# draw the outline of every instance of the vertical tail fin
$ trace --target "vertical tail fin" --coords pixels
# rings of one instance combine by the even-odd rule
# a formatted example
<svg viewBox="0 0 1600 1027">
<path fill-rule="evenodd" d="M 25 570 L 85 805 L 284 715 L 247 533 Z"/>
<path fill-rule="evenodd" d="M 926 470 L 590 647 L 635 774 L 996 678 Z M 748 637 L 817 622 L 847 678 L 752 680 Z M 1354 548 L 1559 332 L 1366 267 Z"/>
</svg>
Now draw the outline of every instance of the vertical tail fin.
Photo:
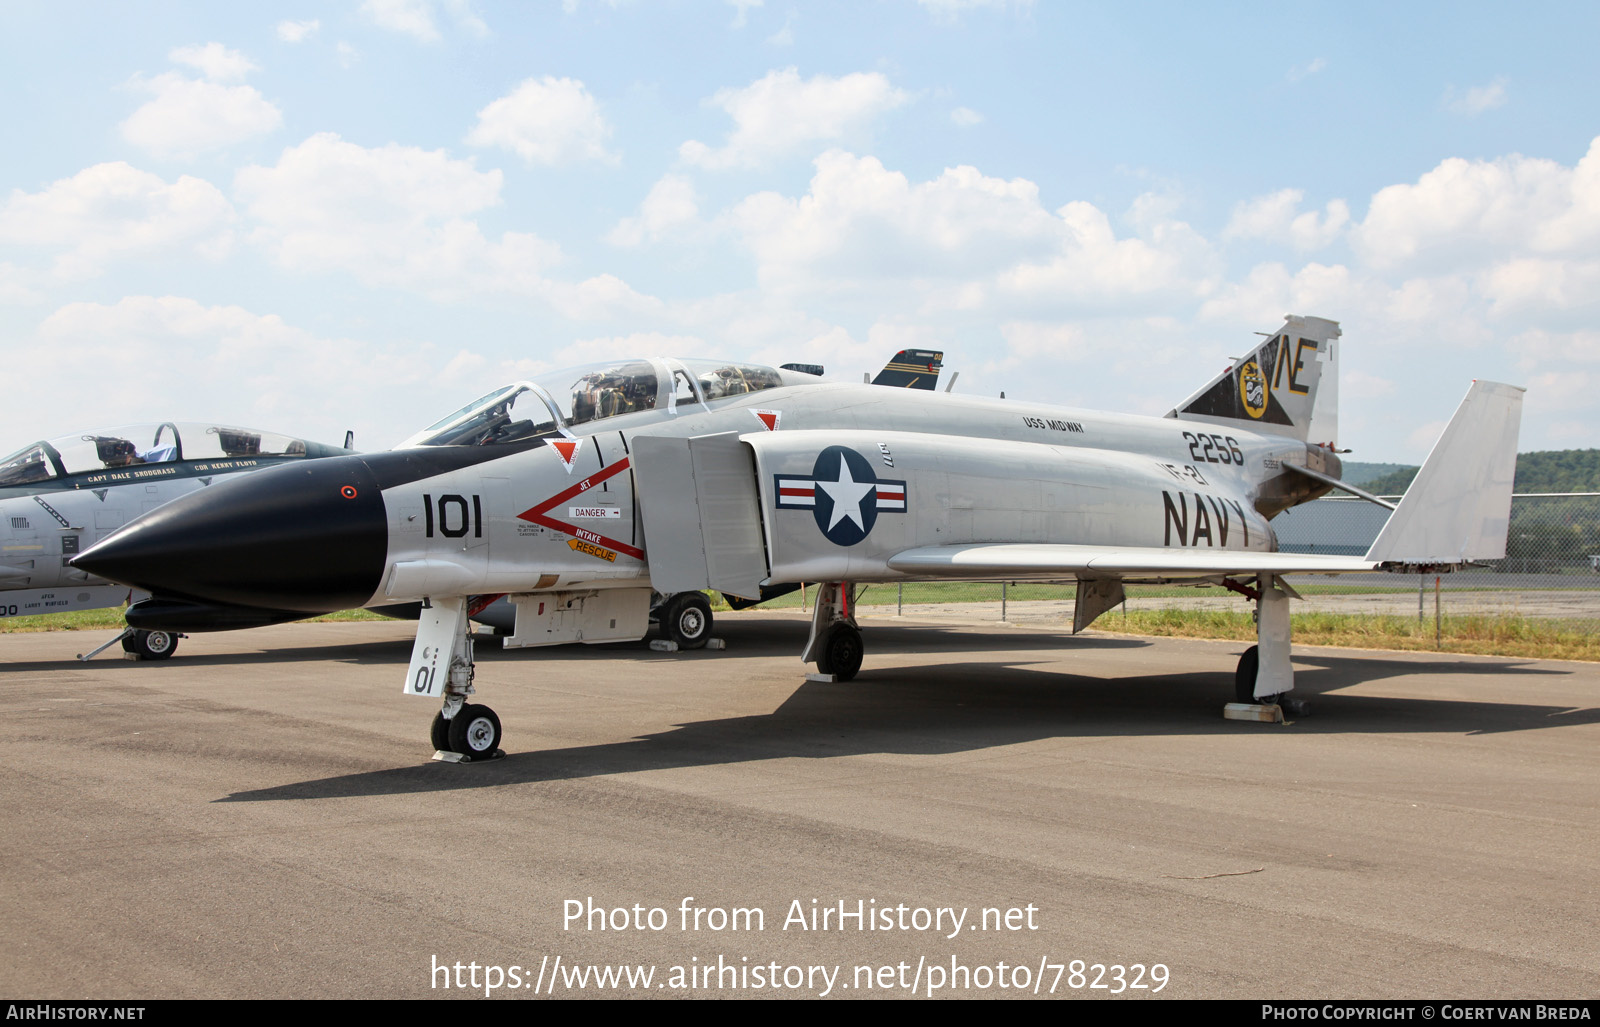
<svg viewBox="0 0 1600 1027">
<path fill-rule="evenodd" d="M 927 390 L 935 388 L 942 364 L 942 352 L 913 349 L 899 351 L 877 376 L 871 380 L 871 384 Z"/>
<path fill-rule="evenodd" d="M 1288 436 L 1315 443 L 1332 443 L 1335 439 L 1310 439 L 1313 410 L 1318 411 L 1319 433 L 1325 425 L 1336 431 L 1336 414 L 1328 403 L 1317 404 L 1317 396 L 1325 367 L 1331 370 L 1334 341 L 1342 335 L 1337 322 L 1317 317 L 1287 316 L 1284 325 L 1278 332 L 1168 413 L 1169 417 L 1248 426 L 1250 430 Z"/>
</svg>

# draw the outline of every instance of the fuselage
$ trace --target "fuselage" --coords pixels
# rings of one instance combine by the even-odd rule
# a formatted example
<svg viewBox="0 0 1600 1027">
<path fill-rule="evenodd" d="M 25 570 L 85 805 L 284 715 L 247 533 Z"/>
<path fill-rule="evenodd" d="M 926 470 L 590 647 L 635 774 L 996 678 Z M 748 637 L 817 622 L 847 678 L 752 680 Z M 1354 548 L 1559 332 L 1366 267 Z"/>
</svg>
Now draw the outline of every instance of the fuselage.
<svg viewBox="0 0 1600 1027">
<path fill-rule="evenodd" d="M 581 440 L 570 464 L 548 445 L 386 488 L 383 493 L 388 539 L 383 578 L 367 604 L 410 600 L 435 591 L 494 593 L 632 584 L 649 577 L 648 552 L 633 468 L 637 438 L 738 433 L 753 444 L 771 572 L 767 582 L 905 579 L 883 566 L 889 555 L 917 545 L 989 542 L 1055 542 L 1115 546 L 1196 546 L 1260 551 L 1276 549 L 1274 534 L 1261 508 L 1265 483 L 1288 476 L 1281 463 L 1306 460 L 1307 446 L 1295 440 L 1199 423 L 939 394 L 909 394 L 861 385 L 819 383 L 728 399 L 713 409 L 667 417 L 651 412 L 599 422 Z M 839 444 L 861 457 L 879 494 L 868 530 L 846 517 L 816 518 L 817 505 L 830 501 L 816 479 L 838 480 L 836 466 L 816 467 L 823 450 Z"/>
<path fill-rule="evenodd" d="M 639 439 L 723 436 L 741 440 L 728 474 L 753 478 L 766 554 L 765 582 L 906 579 L 886 566 L 889 556 L 912 547 L 990 542 L 1050 542 L 1090 545 L 1270 550 L 1276 547 L 1268 516 L 1316 490 L 1281 468 L 1285 462 L 1307 462 L 1308 447 L 1295 439 L 1213 424 L 810 380 L 787 374 L 761 390 L 617 412 L 501 443 L 487 436 L 476 445 L 427 445 L 311 463 L 234 482 L 153 512 L 85 560 L 101 573 L 150 590 L 214 602 L 314 612 L 412 601 L 435 595 L 511 594 L 649 585 L 649 547 L 637 483 Z M 655 496 L 658 522 L 673 515 Z"/>
</svg>

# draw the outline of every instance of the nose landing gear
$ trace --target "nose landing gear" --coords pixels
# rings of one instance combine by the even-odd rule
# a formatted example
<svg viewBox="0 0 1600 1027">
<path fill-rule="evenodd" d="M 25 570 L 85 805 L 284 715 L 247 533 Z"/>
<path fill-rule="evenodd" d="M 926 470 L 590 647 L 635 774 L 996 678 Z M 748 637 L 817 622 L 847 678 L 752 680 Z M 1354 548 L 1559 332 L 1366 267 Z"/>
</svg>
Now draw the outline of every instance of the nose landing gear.
<svg viewBox="0 0 1600 1027">
<path fill-rule="evenodd" d="M 437 760 L 448 762 L 476 762 L 505 755 L 498 749 L 502 738 L 501 724 L 495 712 L 486 705 L 467 703 L 467 698 L 475 692 L 472 642 L 465 598 L 457 598 L 424 602 L 406 685 L 407 694 L 443 696 L 442 707 L 433 720 L 429 734 Z"/>
</svg>

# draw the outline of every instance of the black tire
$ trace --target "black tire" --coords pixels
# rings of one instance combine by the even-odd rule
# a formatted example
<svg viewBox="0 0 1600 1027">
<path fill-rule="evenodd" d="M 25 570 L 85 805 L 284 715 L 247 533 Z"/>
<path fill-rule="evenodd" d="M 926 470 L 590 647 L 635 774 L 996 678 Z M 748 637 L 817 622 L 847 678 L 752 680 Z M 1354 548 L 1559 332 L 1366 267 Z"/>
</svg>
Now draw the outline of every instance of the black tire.
<svg viewBox="0 0 1600 1027">
<path fill-rule="evenodd" d="M 1257 703 L 1254 693 L 1259 667 L 1259 646 L 1251 646 L 1240 656 L 1235 675 L 1235 700 L 1240 703 L 1249 704 Z"/>
<path fill-rule="evenodd" d="M 497 716 L 488 706 L 468 704 L 462 707 L 448 724 L 449 750 L 476 759 L 488 758 L 498 750 L 501 737 L 501 726 Z"/>
<path fill-rule="evenodd" d="M 849 681 L 855 678 L 861 666 L 864 655 L 864 648 L 860 632 L 850 624 L 840 623 L 829 629 L 818 655 L 817 666 L 820 673 L 834 675 L 838 681 Z"/>
<path fill-rule="evenodd" d="M 431 726 L 430 739 L 435 750 L 442 751 L 454 751 L 450 749 L 449 731 L 450 721 L 443 719 L 442 711 L 436 713 Z"/>
<path fill-rule="evenodd" d="M 176 650 L 179 638 L 177 633 L 165 631 L 151 631 L 138 630 L 122 640 L 122 646 L 125 651 L 134 654 L 138 659 L 148 661 L 158 661 L 170 658 Z"/>
<path fill-rule="evenodd" d="M 665 638 L 676 643 L 681 650 L 698 649 L 704 647 L 711 636 L 713 617 L 709 600 L 700 592 L 686 592 L 674 595 L 662 604 L 658 617 L 660 629 Z"/>
</svg>

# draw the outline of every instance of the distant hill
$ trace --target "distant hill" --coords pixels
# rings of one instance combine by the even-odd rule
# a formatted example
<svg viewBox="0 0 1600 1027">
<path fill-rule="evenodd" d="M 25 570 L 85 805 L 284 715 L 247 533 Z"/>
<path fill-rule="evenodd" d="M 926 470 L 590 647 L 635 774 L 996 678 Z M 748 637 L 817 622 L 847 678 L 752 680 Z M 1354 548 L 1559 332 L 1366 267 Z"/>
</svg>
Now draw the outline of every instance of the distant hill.
<svg viewBox="0 0 1600 1027">
<path fill-rule="evenodd" d="M 1514 492 L 1600 492 L 1600 449 L 1547 451 L 1518 454 Z M 1418 468 L 1377 464 L 1347 464 L 1346 467 L 1394 467 L 1398 468 L 1373 478 L 1362 479 L 1346 474 L 1346 480 L 1378 495 L 1402 495 L 1414 478 Z"/>
<path fill-rule="evenodd" d="M 1401 466 L 1397 469 L 1363 482 L 1352 480 L 1351 484 L 1356 484 L 1368 491 L 1381 496 L 1391 496 L 1404 494 L 1420 468 L 1416 466 Z"/>
<path fill-rule="evenodd" d="M 1365 487 L 1366 483 L 1399 470 L 1408 469 L 1407 465 L 1394 463 L 1350 462 L 1343 462 L 1342 467 L 1342 479 L 1352 484 Z M 1416 468 L 1409 468 L 1414 472 Z"/>
<path fill-rule="evenodd" d="M 1547 498 L 1513 503 L 1504 568 L 1525 572 L 1564 573 L 1587 570 L 1590 554 L 1600 552 L 1600 518 L 1594 498 Z M 1519 453 L 1513 488 L 1516 493 L 1600 492 L 1600 449 Z M 1401 466 L 1385 474 L 1364 481 L 1348 475 L 1350 483 L 1380 496 L 1402 495 L 1416 475 L 1418 468 Z M 1396 465 L 1344 465 L 1348 468 L 1392 466 Z"/>
</svg>

